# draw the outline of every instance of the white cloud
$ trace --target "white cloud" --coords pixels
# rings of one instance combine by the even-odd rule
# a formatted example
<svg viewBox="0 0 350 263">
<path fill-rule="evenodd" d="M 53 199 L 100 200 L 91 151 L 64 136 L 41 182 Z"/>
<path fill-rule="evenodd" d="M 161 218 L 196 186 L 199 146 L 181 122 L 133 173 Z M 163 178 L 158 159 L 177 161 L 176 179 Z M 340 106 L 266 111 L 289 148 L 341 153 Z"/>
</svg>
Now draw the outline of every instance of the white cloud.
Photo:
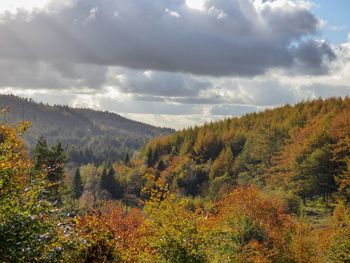
<svg viewBox="0 0 350 263">
<path fill-rule="evenodd" d="M 173 17 L 178 18 L 182 17 L 181 16 L 180 14 L 174 11 L 170 10 L 167 8 L 165 10 L 167 14 L 168 14 Z"/>
<path fill-rule="evenodd" d="M 329 26 L 328 28 L 332 31 L 343 31 L 347 29 L 348 27 L 345 25 L 341 25 L 337 26 Z"/>
<path fill-rule="evenodd" d="M 197 125 L 199 125 L 213 121 L 220 120 L 224 119 L 225 116 L 220 115 L 216 115 L 204 116 L 201 114 L 174 115 L 157 114 L 121 114 L 125 117 L 130 119 L 139 121 L 161 127 L 167 127 L 179 130 Z"/>
<path fill-rule="evenodd" d="M 204 8 L 204 4 L 205 0 L 185 0 L 186 4 L 189 8 L 200 10 L 203 10 Z"/>
<path fill-rule="evenodd" d="M 308 98 L 350 95 L 350 34 L 348 43 L 337 46 L 315 38 L 324 23 L 310 12 L 310 3 L 306 1 L 282 0 L 210 0 L 194 2 L 178 0 L 53 0 L 46 6 L 42 5 L 36 12 L 21 11 L 16 13 L 0 15 L 0 93 L 12 93 L 45 102 L 114 111 L 136 119 L 162 126 L 181 128 L 234 115 L 239 115 L 287 103 L 294 103 Z"/>
<path fill-rule="evenodd" d="M 31 10 L 39 8 L 42 8 L 46 6 L 50 0 L 1 0 L 0 3 L 0 13 L 2 13 L 6 11 L 13 12 L 11 13 L 17 12 L 18 9 L 26 9 L 31 11 Z"/>
</svg>

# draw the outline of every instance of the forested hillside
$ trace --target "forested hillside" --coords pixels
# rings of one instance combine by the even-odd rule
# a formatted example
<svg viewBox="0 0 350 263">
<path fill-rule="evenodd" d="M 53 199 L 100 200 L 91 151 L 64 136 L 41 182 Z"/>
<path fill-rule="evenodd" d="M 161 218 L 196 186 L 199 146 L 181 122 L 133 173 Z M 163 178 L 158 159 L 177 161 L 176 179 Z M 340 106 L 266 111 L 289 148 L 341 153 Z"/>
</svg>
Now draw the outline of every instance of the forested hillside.
<svg viewBox="0 0 350 263">
<path fill-rule="evenodd" d="M 326 100 L 322 99 L 300 103 L 294 106 L 287 105 L 281 108 L 271 109 L 264 112 L 248 114 L 241 118 L 232 118 L 223 121 L 181 131 L 171 135 L 154 139 L 145 146 L 143 152 L 145 161 L 148 167 L 154 168 L 158 182 L 169 185 L 173 191 L 192 196 L 198 195 L 215 197 L 233 185 L 249 185 L 254 184 L 264 188 L 287 190 L 302 198 L 304 202 L 314 197 L 321 196 L 326 200 L 334 193 L 345 196 L 349 201 L 350 194 L 350 99 L 331 98 Z"/>
<path fill-rule="evenodd" d="M 17 123 L 24 120 L 31 122 L 32 126 L 25 137 L 32 149 L 39 137 L 42 136 L 47 140 L 49 144 L 60 142 L 67 147 L 70 160 L 78 164 L 91 162 L 98 163 L 105 161 L 113 162 L 117 160 L 124 159 L 127 154 L 131 155 L 136 150 L 153 137 L 170 133 L 173 130 L 160 128 L 127 119 L 119 115 L 113 113 L 96 111 L 88 109 L 77 109 L 66 106 L 52 106 L 36 103 L 32 100 L 25 99 L 10 95 L 0 95 L 0 108 L 9 108 L 9 113 L 0 116 L 1 119 L 7 123 Z"/>
<path fill-rule="evenodd" d="M 304 263 L 313 262 L 334 263 L 350 261 L 350 209 L 349 205 L 350 159 L 350 100 L 346 98 L 312 101 L 249 115 L 182 131 L 172 135 L 151 140 L 143 149 L 143 159 L 126 159 L 122 162 L 84 165 L 70 172 L 64 169 L 67 157 L 60 144 L 48 145 L 45 140 L 39 140 L 30 159 L 26 146 L 20 137 L 30 129 L 28 121 L 13 127 L 0 123 L 0 262 L 92 262 L 96 263 L 117 262 L 151 262 L 198 263 L 221 262 L 256 263 L 261 262 Z"/>
</svg>

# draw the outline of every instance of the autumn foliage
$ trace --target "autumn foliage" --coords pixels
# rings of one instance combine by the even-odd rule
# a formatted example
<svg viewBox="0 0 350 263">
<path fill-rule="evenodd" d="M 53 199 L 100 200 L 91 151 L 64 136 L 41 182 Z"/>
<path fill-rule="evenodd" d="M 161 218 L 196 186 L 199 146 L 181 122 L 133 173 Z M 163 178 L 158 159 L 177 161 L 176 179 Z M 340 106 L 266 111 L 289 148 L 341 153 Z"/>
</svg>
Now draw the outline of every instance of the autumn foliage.
<svg viewBox="0 0 350 263">
<path fill-rule="evenodd" d="M 247 115 L 178 132 L 170 136 L 158 138 L 145 145 L 139 155 L 124 162 L 85 165 L 73 170 L 72 176 L 64 168 L 65 159 L 60 160 L 59 165 L 49 165 L 60 169 L 48 170 L 48 164 L 58 159 L 52 156 L 64 156 L 64 149 L 60 147 L 50 147 L 44 143 L 32 162 L 21 136 L 30 124 L 13 127 L 0 124 L 0 262 L 128 262 L 170 262 L 174 263 L 201 262 L 280 262 L 285 263 L 330 262 L 349 262 L 350 258 L 350 189 L 350 99 L 340 99 L 318 100 Z M 53 177 L 55 187 L 52 192 Z"/>
</svg>

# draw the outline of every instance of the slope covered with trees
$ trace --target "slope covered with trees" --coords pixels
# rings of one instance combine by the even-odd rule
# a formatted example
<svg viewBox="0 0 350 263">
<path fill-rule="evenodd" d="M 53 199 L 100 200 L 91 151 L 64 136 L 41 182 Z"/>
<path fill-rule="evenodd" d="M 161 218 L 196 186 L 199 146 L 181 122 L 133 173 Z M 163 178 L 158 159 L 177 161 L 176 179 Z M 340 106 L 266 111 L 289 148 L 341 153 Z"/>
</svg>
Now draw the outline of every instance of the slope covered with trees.
<svg viewBox="0 0 350 263">
<path fill-rule="evenodd" d="M 126 158 L 113 164 L 104 161 L 101 165 L 90 164 L 71 170 L 63 169 L 67 160 L 60 143 L 50 144 L 44 139 L 38 140 L 31 159 L 22 137 L 31 125 L 27 121 L 17 126 L 0 125 L 0 262 L 173 262 L 177 263 L 192 262 L 204 263 L 209 262 L 279 262 L 283 263 L 330 262 L 350 262 L 349 149 L 350 100 L 346 98 L 313 101 L 252 114 L 182 131 L 169 136 L 157 138 L 145 145 L 140 156 L 144 159 Z M 318 218 L 309 212 L 318 214 Z"/>
<path fill-rule="evenodd" d="M 148 197 L 144 199 L 143 209 L 126 207 L 118 203 L 106 202 L 86 212 L 77 210 L 74 205 L 55 201 L 48 190 L 61 180 L 52 181 L 52 170 L 47 170 L 52 160 L 38 157 L 32 162 L 20 136 L 28 127 L 28 123 L 15 127 L 0 126 L 0 256 L 0 262 L 92 262 L 96 263 L 117 262 L 172 262 L 176 263 L 195 262 L 201 263 L 212 262 L 283 262 L 287 263 L 304 262 L 348 262 L 350 245 L 350 210 L 340 202 L 327 228 L 309 224 L 306 220 L 288 212 L 288 206 L 283 199 L 263 192 L 256 187 L 238 187 L 227 192 L 226 196 L 212 201 L 198 200 L 169 193 L 168 189 L 157 183 L 152 187 L 145 187 L 143 191 Z M 48 147 L 42 142 L 36 153 L 48 151 L 50 156 L 61 152 L 58 146 Z M 54 169 L 57 179 L 62 175 L 62 169 Z M 58 160 L 53 167 L 60 167 L 64 160 Z M 61 192 L 60 197 L 67 201 L 67 195 Z M 109 176 L 110 172 L 102 171 L 103 176 Z M 81 177 L 77 171 L 75 178 Z M 81 179 L 76 179 L 78 186 Z"/>
<path fill-rule="evenodd" d="M 0 108 L 8 108 L 10 112 L 1 116 L 1 120 L 7 123 L 17 123 L 24 120 L 31 122 L 32 126 L 28 133 L 24 136 L 32 149 L 38 139 L 42 136 L 46 139 L 49 144 L 61 142 L 64 147 L 68 145 L 68 153 L 70 160 L 76 163 L 87 163 L 91 162 L 100 163 L 107 161 L 113 162 L 117 160 L 124 159 L 127 154 L 131 155 L 134 151 L 138 149 L 151 138 L 161 135 L 171 133 L 172 129 L 164 129 L 130 120 L 116 114 L 107 112 L 102 112 L 86 109 L 76 109 L 65 106 L 52 106 L 36 103 L 31 100 L 25 99 L 10 95 L 0 95 Z"/>
<path fill-rule="evenodd" d="M 246 115 L 240 118 L 232 118 L 220 122 L 207 124 L 202 127 L 196 127 L 178 132 L 172 135 L 157 138 L 145 145 L 143 152 L 144 160 L 148 167 L 153 168 L 158 181 L 168 185 L 173 191 L 187 195 L 217 196 L 231 186 L 242 186 L 254 184 L 272 190 L 279 190 L 288 191 L 306 201 L 319 196 L 326 200 L 334 193 L 341 195 L 349 201 L 350 195 L 350 98 L 333 98 L 325 100 L 320 99 L 297 104 L 293 106 L 287 105 L 283 107 Z"/>
</svg>

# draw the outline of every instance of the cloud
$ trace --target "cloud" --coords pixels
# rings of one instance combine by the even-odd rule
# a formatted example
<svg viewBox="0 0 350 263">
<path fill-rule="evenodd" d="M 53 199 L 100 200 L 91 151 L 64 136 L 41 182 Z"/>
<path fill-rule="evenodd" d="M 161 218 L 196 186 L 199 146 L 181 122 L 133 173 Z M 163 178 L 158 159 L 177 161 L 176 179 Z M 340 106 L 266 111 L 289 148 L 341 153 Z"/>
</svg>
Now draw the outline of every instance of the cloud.
<svg viewBox="0 0 350 263">
<path fill-rule="evenodd" d="M 314 16 L 307 1 L 281 0 L 206 0 L 200 8 L 189 8 L 183 0 L 52 0 L 46 7 L 32 11 L 20 10 L 14 13 L 0 13 L 0 93 L 12 93 L 52 104 L 66 104 L 76 107 L 90 107 L 100 110 L 109 110 L 143 121 L 169 127 L 180 128 L 234 115 L 239 116 L 246 113 L 311 98 L 350 95 L 350 42 L 336 46 L 317 38 L 324 22 Z"/>
<path fill-rule="evenodd" d="M 111 68 L 108 75 L 109 77 L 108 84 L 118 87 L 121 92 L 139 95 L 164 96 L 178 97 L 181 96 L 196 96 L 200 90 L 206 89 L 210 87 L 210 83 L 206 81 L 195 79 L 193 77 L 178 73 L 169 73 L 146 70 L 148 71 L 138 71 L 121 68 Z"/>
<path fill-rule="evenodd" d="M 140 121 L 161 127 L 167 127 L 179 130 L 193 126 L 210 122 L 222 120 L 225 117 L 222 115 L 218 115 L 204 116 L 201 114 L 194 114 L 176 115 L 154 114 L 122 114 L 124 117 L 135 120 Z"/>
<path fill-rule="evenodd" d="M 310 98 L 314 99 L 319 97 L 323 98 L 334 97 L 341 97 L 350 96 L 350 85 L 338 85 L 340 86 L 334 85 L 326 85 L 322 83 L 316 83 L 311 85 L 304 88 L 304 92 L 308 94 Z"/>
<path fill-rule="evenodd" d="M 29 89 L 57 89 L 61 90 L 66 89 L 80 90 L 82 92 L 86 89 L 99 89 L 106 83 L 106 75 L 108 72 L 108 67 L 104 66 L 81 64 L 73 64 L 60 61 L 49 63 L 42 61 L 36 61 L 4 59 L 0 60 L 0 87 L 26 88 Z"/>
<path fill-rule="evenodd" d="M 300 42 L 303 38 L 317 33 L 322 23 L 309 10 L 305 4 L 291 0 L 268 1 L 256 0 L 208 0 L 201 11 L 189 8 L 183 0 L 72 0 L 69 5 L 58 5 L 56 0 L 46 8 L 31 12 L 24 10 L 14 13 L 9 13 L 1 15 L 0 32 L 0 59 L 7 60 L 42 61 L 46 63 L 64 63 L 127 67 L 134 69 L 189 73 L 199 75 L 226 76 L 249 76 L 263 74 L 274 68 L 289 68 L 299 65 L 300 53 L 304 54 L 306 49 L 312 56 L 303 56 L 302 65 L 309 65 L 313 67 L 312 74 L 324 73 L 327 69 L 323 62 L 323 57 L 334 58 L 330 54 L 331 47 L 326 43 L 320 45 Z M 301 43 L 292 48 L 292 43 Z"/>
<path fill-rule="evenodd" d="M 337 26 L 328 26 L 328 28 L 329 30 L 337 32 L 338 31 L 343 31 L 347 29 L 348 27 L 345 25 L 341 25 Z"/>
<path fill-rule="evenodd" d="M 311 74 L 326 74 L 329 69 L 329 64 L 336 59 L 336 55 L 332 48 L 327 42 L 323 41 L 308 40 L 300 43 L 298 45 L 291 48 L 293 54 L 297 65 L 296 69 L 298 73 Z"/>
</svg>

